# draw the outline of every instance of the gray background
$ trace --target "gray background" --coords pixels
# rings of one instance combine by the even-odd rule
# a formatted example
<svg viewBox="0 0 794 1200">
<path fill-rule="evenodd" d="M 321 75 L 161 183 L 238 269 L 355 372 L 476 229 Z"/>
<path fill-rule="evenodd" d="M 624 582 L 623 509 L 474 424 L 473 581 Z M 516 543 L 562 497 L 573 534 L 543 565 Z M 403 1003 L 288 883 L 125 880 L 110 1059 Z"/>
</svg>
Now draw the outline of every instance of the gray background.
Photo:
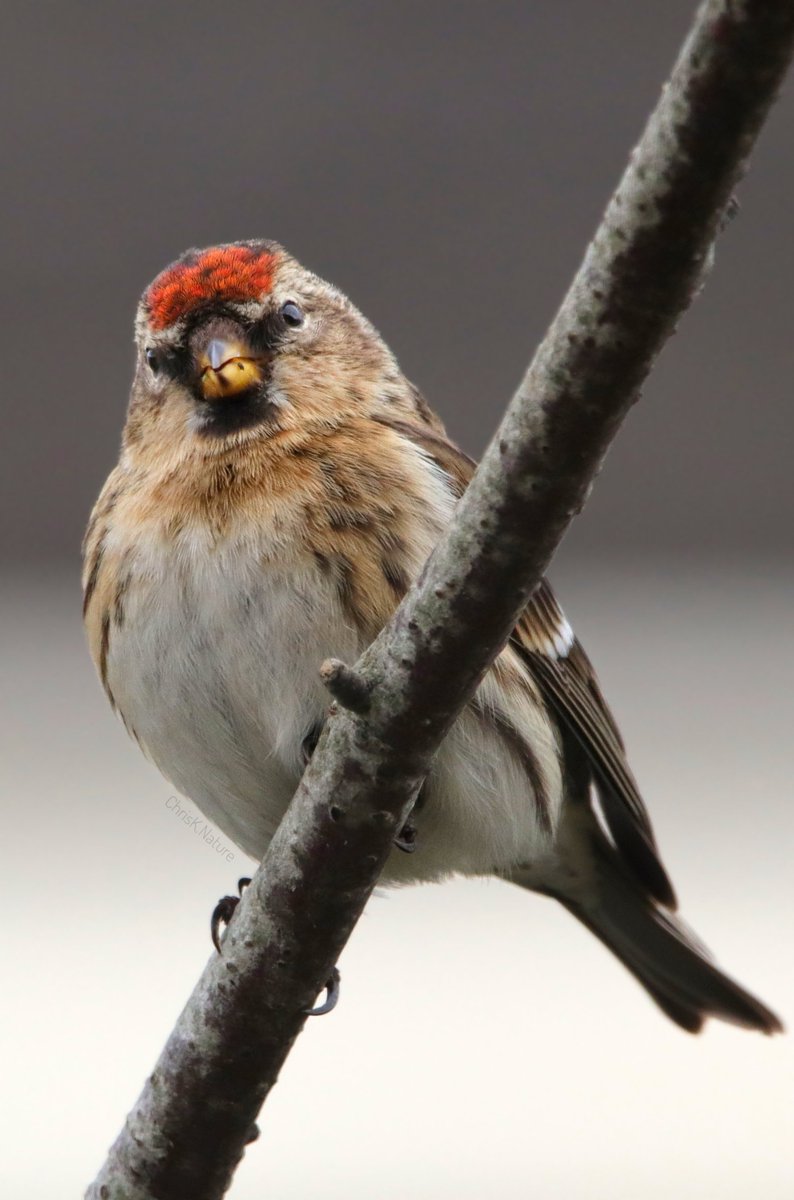
<svg viewBox="0 0 794 1200">
<path fill-rule="evenodd" d="M 375 322 L 466 449 L 481 450 L 569 280 L 672 60 L 694 7 L 686 1 L 540 0 L 519 3 L 10 4 L 4 10 L 0 303 L 3 377 L 0 769 L 3 789 L 0 1056 L 2 1071 L 0 1193 L 26 1200 L 81 1194 L 128 1109 L 209 952 L 208 912 L 252 865 L 236 849 L 230 865 L 175 816 L 170 785 L 145 761 L 109 711 L 84 648 L 76 578 L 79 540 L 93 499 L 116 455 L 131 365 L 131 322 L 138 293 L 184 247 L 247 236 L 272 236 L 346 291 Z M 794 1187 L 791 1139 L 792 1038 L 767 1040 L 719 1026 L 692 1040 L 665 1021 L 591 936 L 554 905 L 496 882 L 457 881 L 373 900 L 342 959 L 343 999 L 334 1016 L 308 1024 L 262 1117 L 263 1138 L 249 1149 L 231 1195 L 348 1200 L 478 1200 L 485 1195 L 553 1200 L 790 1200 Z M 668 347 L 554 566 L 554 579 L 622 726 L 684 913 L 726 966 L 791 1021 L 794 1017 L 791 759 L 794 629 L 791 535 L 794 93 L 790 86 L 764 133 L 705 293 Z"/>
<path fill-rule="evenodd" d="M 156 273 L 186 247 L 251 236 L 272 237 L 345 290 L 375 322 L 464 448 L 479 454 L 571 276 L 675 53 L 693 6 L 593 0 L 575 2 L 346 4 L 300 3 L 154 4 L 12 5 L 5 19 L 1 226 L 4 241 L 2 281 L 4 480 L 15 515 L 2 529 L 15 558 L 73 561 L 91 501 L 115 458 L 131 366 L 131 325 L 138 294 Z M 583 551 L 608 548 L 775 549 L 791 542 L 793 407 L 791 402 L 794 152 L 791 91 L 773 114 L 742 190 L 742 214 L 722 240 L 708 292 L 667 351 L 574 535 Z"/>
</svg>

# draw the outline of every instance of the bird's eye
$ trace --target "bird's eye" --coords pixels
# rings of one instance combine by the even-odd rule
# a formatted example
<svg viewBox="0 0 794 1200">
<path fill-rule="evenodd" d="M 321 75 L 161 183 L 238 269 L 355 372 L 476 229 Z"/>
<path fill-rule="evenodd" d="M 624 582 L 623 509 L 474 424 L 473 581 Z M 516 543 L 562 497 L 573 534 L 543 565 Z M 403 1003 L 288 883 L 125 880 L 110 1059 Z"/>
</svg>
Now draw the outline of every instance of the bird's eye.
<svg viewBox="0 0 794 1200">
<path fill-rule="evenodd" d="M 287 325 L 294 328 L 300 327 L 304 322 L 304 314 L 297 304 L 291 301 L 284 304 L 281 310 L 281 316 Z"/>
<path fill-rule="evenodd" d="M 148 348 L 145 353 L 146 360 L 149 367 L 153 374 L 157 374 L 161 367 L 161 360 L 156 350 Z"/>
</svg>

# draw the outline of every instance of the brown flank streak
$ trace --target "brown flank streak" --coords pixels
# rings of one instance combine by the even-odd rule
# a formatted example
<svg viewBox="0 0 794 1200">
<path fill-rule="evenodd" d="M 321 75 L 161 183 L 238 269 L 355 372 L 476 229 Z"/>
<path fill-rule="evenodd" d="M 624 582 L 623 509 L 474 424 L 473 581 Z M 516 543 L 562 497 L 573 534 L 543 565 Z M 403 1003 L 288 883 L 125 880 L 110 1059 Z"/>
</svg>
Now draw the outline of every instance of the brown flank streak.
<svg viewBox="0 0 794 1200">
<path fill-rule="evenodd" d="M 113 619 L 117 629 L 122 627 L 124 619 L 124 600 L 130 585 L 131 577 L 131 572 L 127 562 L 130 555 L 126 552 L 119 566 L 119 575 L 113 602 Z"/>
<path fill-rule="evenodd" d="M 524 739 L 506 715 L 499 710 L 491 711 L 485 709 L 479 700 L 475 697 L 470 704 L 471 709 L 483 723 L 491 725 L 508 744 L 520 762 L 528 777 L 534 796 L 539 822 L 545 833 L 550 833 L 552 828 L 549 810 L 550 804 L 543 777 L 538 761 L 531 747 Z"/>
<path fill-rule="evenodd" d="M 384 556 L 381 560 L 381 569 L 384 577 L 387 583 L 398 599 L 401 600 L 410 585 L 409 579 L 405 571 L 394 561 Z"/>
<path fill-rule="evenodd" d="M 344 610 L 354 627 L 358 629 L 365 629 L 367 625 L 365 616 L 360 609 L 356 601 L 356 590 L 354 582 L 354 569 L 350 559 L 343 554 L 335 553 L 333 559 L 337 581 L 338 593 Z"/>
<path fill-rule="evenodd" d="M 108 684 L 107 673 L 107 661 L 109 648 L 110 632 L 110 613 L 105 611 L 102 618 L 99 663 L 99 668 L 101 681 L 104 688 L 114 709 L 116 707 L 114 698 Z"/>
<path fill-rule="evenodd" d="M 94 556 L 84 591 L 82 611 L 84 619 L 89 605 L 95 591 L 104 553 L 104 534 L 99 541 Z"/>
</svg>

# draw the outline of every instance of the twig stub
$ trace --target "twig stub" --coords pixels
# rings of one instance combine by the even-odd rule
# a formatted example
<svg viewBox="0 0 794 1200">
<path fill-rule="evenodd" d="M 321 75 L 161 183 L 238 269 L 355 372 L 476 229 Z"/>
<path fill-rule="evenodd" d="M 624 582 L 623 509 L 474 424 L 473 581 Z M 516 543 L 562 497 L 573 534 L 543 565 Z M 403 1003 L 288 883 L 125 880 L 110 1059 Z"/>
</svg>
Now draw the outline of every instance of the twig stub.
<svg viewBox="0 0 794 1200">
<path fill-rule="evenodd" d="M 320 675 L 326 687 L 337 702 L 345 708 L 358 715 L 367 715 L 371 705 L 371 687 L 361 675 L 341 660 L 329 657 L 320 667 Z"/>
</svg>

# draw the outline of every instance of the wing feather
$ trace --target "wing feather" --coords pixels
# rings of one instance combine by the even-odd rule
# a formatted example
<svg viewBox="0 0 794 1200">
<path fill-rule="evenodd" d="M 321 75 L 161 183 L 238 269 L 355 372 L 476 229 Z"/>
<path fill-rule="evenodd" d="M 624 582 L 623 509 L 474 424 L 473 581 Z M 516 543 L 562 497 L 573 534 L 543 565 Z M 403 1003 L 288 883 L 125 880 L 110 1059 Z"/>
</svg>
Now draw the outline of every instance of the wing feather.
<svg viewBox="0 0 794 1200">
<path fill-rule="evenodd" d="M 675 894 L 658 854 L 650 818 L 626 758 L 623 741 L 584 649 L 575 637 L 547 581 L 543 580 L 532 596 L 510 640 L 530 670 L 547 702 L 578 742 L 589 762 L 608 831 L 629 869 L 655 899 L 674 909 Z M 456 493 L 462 496 L 475 469 L 475 463 L 446 436 L 442 426 L 423 424 L 420 410 L 417 422 L 379 414 L 374 418 L 420 448 L 447 475 Z"/>
</svg>

